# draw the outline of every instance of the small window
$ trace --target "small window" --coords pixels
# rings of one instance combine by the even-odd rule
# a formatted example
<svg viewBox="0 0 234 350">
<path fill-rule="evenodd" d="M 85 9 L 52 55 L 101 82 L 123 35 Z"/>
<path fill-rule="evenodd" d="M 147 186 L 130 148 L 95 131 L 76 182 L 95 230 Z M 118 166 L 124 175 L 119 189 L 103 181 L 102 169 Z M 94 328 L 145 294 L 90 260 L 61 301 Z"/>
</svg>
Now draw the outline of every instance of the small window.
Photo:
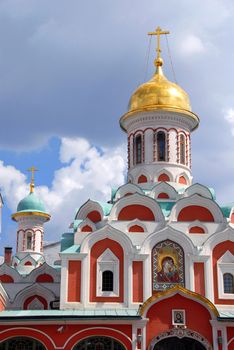
<svg viewBox="0 0 234 350">
<path fill-rule="evenodd" d="M 138 164 L 142 163 L 142 139 L 141 135 L 138 135 L 135 139 L 135 158 L 136 164 Z"/>
<path fill-rule="evenodd" d="M 228 293 L 230 294 L 234 293 L 234 292 L 233 275 L 229 273 L 225 273 L 223 276 L 224 289 L 224 293 Z"/>
<path fill-rule="evenodd" d="M 185 164 L 185 137 L 182 133 L 179 137 L 179 150 L 180 158 L 179 162 L 182 164 Z"/>
<path fill-rule="evenodd" d="M 106 271 L 104 271 L 102 275 L 102 291 L 109 292 L 113 292 L 113 272 L 108 270 Z"/>
<path fill-rule="evenodd" d="M 157 133 L 157 160 L 160 161 L 165 161 L 166 159 L 166 140 L 165 133 L 161 131 Z"/>
<path fill-rule="evenodd" d="M 31 251 L 32 247 L 32 235 L 33 234 L 29 233 L 27 235 L 27 249 L 30 249 Z"/>
</svg>

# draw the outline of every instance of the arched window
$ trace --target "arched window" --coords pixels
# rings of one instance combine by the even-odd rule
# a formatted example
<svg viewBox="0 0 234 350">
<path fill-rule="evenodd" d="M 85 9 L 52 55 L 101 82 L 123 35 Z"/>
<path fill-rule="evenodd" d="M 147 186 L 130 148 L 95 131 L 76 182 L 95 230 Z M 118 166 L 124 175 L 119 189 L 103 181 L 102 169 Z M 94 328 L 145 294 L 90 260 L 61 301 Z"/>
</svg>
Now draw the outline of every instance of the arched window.
<svg viewBox="0 0 234 350">
<path fill-rule="evenodd" d="M 31 251 L 32 247 L 32 233 L 28 233 L 27 236 L 27 249 L 30 249 Z"/>
<path fill-rule="evenodd" d="M 108 270 L 107 270 L 102 273 L 102 291 L 105 292 L 113 292 L 113 286 L 114 288 L 113 281 L 113 272 Z"/>
<path fill-rule="evenodd" d="M 233 275 L 229 273 L 225 273 L 223 276 L 224 292 L 225 293 L 230 293 L 228 294 L 234 293 L 234 286 L 233 279 Z"/>
<path fill-rule="evenodd" d="M 185 140 L 185 136 L 182 134 L 180 134 L 179 139 L 179 161 L 181 164 L 185 164 L 185 152 L 186 154 L 185 149 L 186 145 Z"/>
<path fill-rule="evenodd" d="M 0 350 L 24 350 L 45 350 L 45 347 L 38 341 L 34 339 L 25 337 L 14 337 L 16 338 L 11 338 L 1 343 L 0 344 Z"/>
<path fill-rule="evenodd" d="M 157 137 L 156 135 L 157 141 L 157 161 L 165 161 L 166 159 L 166 137 L 164 132 L 163 131 L 159 131 L 158 133 L 157 131 Z"/>
<path fill-rule="evenodd" d="M 139 136 L 136 136 L 135 141 L 135 163 L 138 164 L 142 163 L 142 139 L 141 135 L 137 135 Z"/>
<path fill-rule="evenodd" d="M 101 336 L 94 336 L 82 340 L 71 350 L 83 350 L 87 349 L 98 350 L 124 350 L 125 348 L 121 343 L 114 339 L 109 337 Z"/>
</svg>

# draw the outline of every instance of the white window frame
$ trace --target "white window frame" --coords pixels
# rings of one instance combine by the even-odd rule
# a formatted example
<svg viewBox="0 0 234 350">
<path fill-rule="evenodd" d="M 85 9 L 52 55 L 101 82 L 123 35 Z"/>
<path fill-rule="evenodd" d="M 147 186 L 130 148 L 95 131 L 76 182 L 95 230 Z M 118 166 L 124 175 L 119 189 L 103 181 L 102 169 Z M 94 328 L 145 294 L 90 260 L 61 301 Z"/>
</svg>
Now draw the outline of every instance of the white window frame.
<svg viewBox="0 0 234 350">
<path fill-rule="evenodd" d="M 224 293 L 224 278 L 223 278 L 225 273 L 229 273 L 233 275 L 233 279 L 234 277 L 234 255 L 229 251 L 228 251 L 218 260 L 217 264 L 218 280 L 218 295 L 219 299 L 234 299 L 234 293 Z"/>
<path fill-rule="evenodd" d="M 110 249 L 106 249 L 102 255 L 97 259 L 97 263 L 96 284 L 96 294 L 97 296 L 106 297 L 118 297 L 119 295 L 119 260 L 113 253 Z M 113 274 L 113 291 L 102 291 L 102 280 L 103 272 L 105 272 L 106 271 L 111 271 Z"/>
</svg>

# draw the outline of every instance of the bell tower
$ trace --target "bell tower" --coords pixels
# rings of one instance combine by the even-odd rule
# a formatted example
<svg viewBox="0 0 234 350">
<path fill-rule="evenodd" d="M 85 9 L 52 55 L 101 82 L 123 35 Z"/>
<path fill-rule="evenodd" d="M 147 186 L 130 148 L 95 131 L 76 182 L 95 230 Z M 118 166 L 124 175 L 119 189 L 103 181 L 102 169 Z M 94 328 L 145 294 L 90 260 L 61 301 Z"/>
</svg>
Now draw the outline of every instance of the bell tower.
<svg viewBox="0 0 234 350">
<path fill-rule="evenodd" d="M 34 175 L 36 170 L 34 166 L 27 170 L 32 173 L 31 177 L 30 188 L 30 193 L 24 198 L 20 201 L 17 207 L 17 212 L 12 215 L 12 219 L 18 223 L 16 253 L 32 254 L 34 253 L 39 254 L 43 254 L 43 245 L 44 227 L 44 223 L 50 220 L 50 215 L 46 212 L 44 204 L 34 193 Z"/>
<path fill-rule="evenodd" d="M 154 63 L 156 70 L 152 78 L 147 82 L 139 86 L 132 95 L 129 102 L 128 111 L 120 119 L 120 126 L 128 134 L 128 181 L 139 185 L 145 188 L 150 187 L 155 183 L 162 181 L 177 183 L 183 185 L 191 185 L 192 181 L 191 166 L 191 145 L 190 136 L 191 132 L 197 128 L 199 124 L 199 118 L 192 111 L 188 95 L 181 87 L 167 79 L 163 72 L 163 60 L 161 56 L 160 36 L 169 34 L 168 30 L 163 32 L 159 26 L 155 31 L 147 34 L 157 36 L 156 57 Z"/>
</svg>

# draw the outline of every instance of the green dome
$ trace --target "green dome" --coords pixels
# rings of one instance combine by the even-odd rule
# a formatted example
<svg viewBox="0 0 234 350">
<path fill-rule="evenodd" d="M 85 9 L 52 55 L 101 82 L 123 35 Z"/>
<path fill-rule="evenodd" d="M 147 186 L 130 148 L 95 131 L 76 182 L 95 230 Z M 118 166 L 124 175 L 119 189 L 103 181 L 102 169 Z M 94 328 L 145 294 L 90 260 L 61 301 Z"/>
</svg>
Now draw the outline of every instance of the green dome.
<svg viewBox="0 0 234 350">
<path fill-rule="evenodd" d="M 20 201 L 17 207 L 17 212 L 26 211 L 37 211 L 46 213 L 45 212 L 45 207 L 43 202 L 33 193 L 29 193 L 25 198 Z"/>
</svg>

